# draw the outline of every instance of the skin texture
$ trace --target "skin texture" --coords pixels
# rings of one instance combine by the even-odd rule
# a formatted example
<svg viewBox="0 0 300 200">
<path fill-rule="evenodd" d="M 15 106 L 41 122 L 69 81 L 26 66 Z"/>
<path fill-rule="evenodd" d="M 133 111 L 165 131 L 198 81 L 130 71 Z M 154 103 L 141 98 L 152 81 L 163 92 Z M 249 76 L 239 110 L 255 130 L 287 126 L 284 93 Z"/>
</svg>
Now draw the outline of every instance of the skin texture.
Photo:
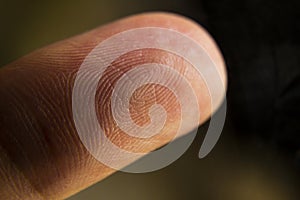
<svg viewBox="0 0 300 200">
<path fill-rule="evenodd" d="M 115 34 L 133 28 L 153 26 L 173 29 L 189 36 L 203 46 L 217 66 L 226 86 L 226 75 L 223 59 L 216 45 L 210 36 L 200 26 L 185 18 L 176 15 L 163 13 L 147 13 L 126 18 L 98 28 L 88 32 L 35 51 L 4 67 L 0 71 L 0 177 L 0 196 L 6 199 L 63 199 L 103 179 L 115 171 L 93 158 L 81 143 L 76 131 L 72 115 L 72 90 L 77 71 L 84 59 L 93 48 L 102 41 Z M 96 95 L 96 108 L 98 117 L 102 119 L 99 123 L 113 143 L 127 150 L 135 152 L 149 152 L 169 142 L 173 137 L 180 121 L 180 114 L 178 101 L 168 89 L 158 85 L 149 84 L 138 89 L 130 100 L 130 111 L 133 121 L 140 126 L 149 123 L 148 110 L 153 103 L 157 102 L 164 106 L 168 114 L 168 118 L 164 128 L 160 134 L 151 138 L 144 140 L 131 137 L 122 132 L 116 125 L 111 114 L 109 98 L 117 79 L 127 71 L 139 64 L 150 62 L 155 62 L 173 66 L 181 73 L 188 69 L 189 73 L 184 74 L 196 92 L 197 97 L 200 101 L 201 117 L 198 124 L 203 123 L 210 115 L 210 100 L 207 89 L 201 77 L 193 72 L 193 68 L 181 58 L 170 53 L 152 49 L 146 49 L 128 53 L 115 60 L 105 72 L 105 76 L 99 80 L 98 89 Z"/>
</svg>

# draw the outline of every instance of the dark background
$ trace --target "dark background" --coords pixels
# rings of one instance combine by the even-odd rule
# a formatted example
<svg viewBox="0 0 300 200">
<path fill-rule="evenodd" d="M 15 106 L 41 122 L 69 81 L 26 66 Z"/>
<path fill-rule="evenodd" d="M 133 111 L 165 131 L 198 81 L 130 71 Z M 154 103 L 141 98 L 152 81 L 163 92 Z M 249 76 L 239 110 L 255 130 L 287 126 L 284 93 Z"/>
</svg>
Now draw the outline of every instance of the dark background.
<svg viewBox="0 0 300 200">
<path fill-rule="evenodd" d="M 195 20 L 207 29 L 217 42 L 224 56 L 227 66 L 229 82 L 228 89 L 228 109 L 225 127 L 217 146 L 207 158 L 200 160 L 197 155 L 207 124 L 202 126 L 196 139 L 190 149 L 178 160 L 166 168 L 155 172 L 144 174 L 129 174 L 118 172 L 107 179 L 69 199 L 165 199 L 257 200 L 299 200 L 300 156 L 300 31 L 300 1 L 294 0 L 277 1 L 267 0 L 162 0 L 138 0 L 124 1 L 120 0 L 100 1 L 13 1 L 5 0 L 0 2 L 0 65 L 4 65 L 35 49 L 93 28 L 121 17 L 146 11 L 167 11 L 182 14 Z"/>
</svg>

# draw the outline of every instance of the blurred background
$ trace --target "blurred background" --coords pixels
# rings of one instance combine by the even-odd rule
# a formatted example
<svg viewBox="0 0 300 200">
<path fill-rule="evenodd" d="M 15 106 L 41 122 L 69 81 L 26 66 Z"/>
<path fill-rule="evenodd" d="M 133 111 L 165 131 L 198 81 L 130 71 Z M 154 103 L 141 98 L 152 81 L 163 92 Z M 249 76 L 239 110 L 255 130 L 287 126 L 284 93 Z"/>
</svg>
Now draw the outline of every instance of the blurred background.
<svg viewBox="0 0 300 200">
<path fill-rule="evenodd" d="M 106 1 L 102 0 L 68 1 L 27 1 L 1 0 L 0 9 L 0 67 L 26 54 L 35 49 L 59 40 L 72 36 L 125 16 L 148 11 L 168 11 L 184 15 L 196 21 L 207 29 L 217 42 L 224 56 L 227 66 L 229 80 L 228 93 L 228 111 L 224 130 L 217 145 L 208 157 L 200 160 L 197 156 L 208 122 L 199 129 L 198 136 L 189 149 L 181 158 L 166 168 L 154 172 L 143 174 L 131 174 L 118 172 L 95 185 L 68 199 L 71 200 L 101 199 L 144 200 L 152 199 L 163 200 L 199 199 L 210 200 L 300 200 L 300 63 L 300 27 L 299 23 L 300 15 L 300 1 L 248 0 L 116 0 Z"/>
</svg>

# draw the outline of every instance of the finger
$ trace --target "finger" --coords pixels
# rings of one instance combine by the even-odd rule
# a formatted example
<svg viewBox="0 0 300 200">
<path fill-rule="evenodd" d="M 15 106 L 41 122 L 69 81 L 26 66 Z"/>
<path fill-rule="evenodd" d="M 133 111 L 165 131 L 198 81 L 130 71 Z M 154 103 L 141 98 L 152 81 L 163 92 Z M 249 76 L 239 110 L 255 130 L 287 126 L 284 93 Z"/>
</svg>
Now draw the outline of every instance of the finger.
<svg viewBox="0 0 300 200">
<path fill-rule="evenodd" d="M 215 43 L 206 31 L 192 21 L 176 15 L 160 13 L 152 13 L 133 16 L 117 21 L 80 35 L 51 45 L 31 53 L 1 69 L 0 74 L 0 168 L 1 180 L 0 195 L 8 199 L 63 199 L 110 175 L 116 170 L 100 162 L 89 152 L 79 136 L 74 121 L 74 114 L 72 106 L 72 93 L 78 70 L 88 55 L 98 44 L 116 34 L 131 29 L 146 27 L 159 27 L 175 30 L 191 38 L 204 48 L 217 67 L 224 85 L 226 84 L 226 77 L 223 59 Z M 158 63 L 171 66 L 189 82 L 199 102 L 198 106 L 202 116 L 198 119 L 198 124 L 202 123 L 210 116 L 212 111 L 211 98 L 204 80 L 184 58 L 162 50 L 150 48 L 129 52 L 117 58 L 104 72 L 97 85 L 97 90 L 95 94 L 95 109 L 99 124 L 109 139 L 117 146 L 130 152 L 149 152 L 169 142 L 174 136 L 181 122 L 189 120 L 188 118 L 181 118 L 180 103 L 174 94 L 167 88 L 157 84 L 147 84 L 137 89 L 129 101 L 129 112 L 133 122 L 140 126 L 144 126 L 151 123 L 148 112 L 152 105 L 157 103 L 163 106 L 168 116 L 160 133 L 152 137 L 143 139 L 130 136 L 124 132 L 116 122 L 112 111 L 111 98 L 118 81 L 132 69 L 144 63 Z M 91 84 L 92 76 L 85 75 L 81 86 L 84 91 L 88 91 Z M 95 128 L 93 124 L 82 124 L 86 133 Z M 108 57 L 117 52 L 117 44 L 115 49 L 108 49 L 104 54 Z M 121 94 L 117 94 L 119 101 L 126 101 Z M 188 126 L 183 129 L 186 133 L 194 127 Z M 107 149 L 99 149 L 104 153 L 109 153 Z M 138 35 L 136 41 L 140 41 Z M 187 91 L 178 91 L 184 93 Z"/>
</svg>

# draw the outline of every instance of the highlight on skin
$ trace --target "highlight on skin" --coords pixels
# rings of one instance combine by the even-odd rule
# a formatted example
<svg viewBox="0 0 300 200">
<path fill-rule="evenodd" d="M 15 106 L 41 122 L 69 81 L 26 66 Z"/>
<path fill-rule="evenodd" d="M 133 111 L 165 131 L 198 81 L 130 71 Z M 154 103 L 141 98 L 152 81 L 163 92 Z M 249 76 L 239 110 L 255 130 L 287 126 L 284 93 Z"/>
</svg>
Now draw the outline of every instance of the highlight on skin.
<svg viewBox="0 0 300 200">
<path fill-rule="evenodd" d="M 0 195 L 7 199 L 63 199 L 103 179 L 115 171 L 115 169 L 100 162 L 89 152 L 78 134 L 73 116 L 72 98 L 74 86 L 78 71 L 85 59 L 97 45 L 114 35 L 128 30 L 149 27 L 155 27 L 173 30 L 182 34 L 194 40 L 204 49 L 215 65 L 224 86 L 226 86 L 226 76 L 224 62 L 220 52 L 213 40 L 203 28 L 188 19 L 173 14 L 157 13 L 147 13 L 126 18 L 98 28 L 83 34 L 51 45 L 35 51 L 4 67 L 0 71 L 0 177 Z M 210 117 L 213 108 L 209 89 L 205 82 L 205 78 L 197 73 L 194 67 L 181 56 L 160 49 L 144 48 L 128 52 L 116 58 L 100 77 L 93 77 L 93 73 L 84 77 L 83 82 L 87 85 L 83 93 L 87 95 L 91 81 L 97 79 L 94 101 L 98 125 L 100 125 L 108 139 L 120 148 L 132 152 L 148 153 L 170 142 L 175 136 L 181 122 L 190 120 L 181 118 L 182 113 L 180 101 L 170 89 L 162 85 L 151 82 L 135 89 L 129 99 L 124 83 L 125 76 L 148 79 L 144 73 L 151 75 L 152 70 L 147 63 L 155 63 L 158 69 L 163 66 L 170 66 L 186 79 L 190 85 L 196 98 L 201 114 L 196 123 L 201 124 Z M 124 113 L 114 112 L 111 108 L 113 95 L 116 104 L 115 111 L 122 111 L 121 102 L 127 102 L 129 112 L 125 116 L 127 121 L 129 113 L 133 123 L 141 127 L 151 124 L 151 117 L 157 112 L 163 117 L 156 120 L 165 119 L 163 127 L 159 133 L 148 138 L 134 137 L 121 130 L 118 124 L 114 119 L 114 115 L 120 122 Z M 107 56 L 113 56 L 117 49 L 112 47 L 105 52 Z M 176 77 L 168 79 L 179 87 L 183 87 Z M 87 132 L 95 129 L 93 125 L 82 124 Z M 128 72 L 138 66 L 145 66 L 132 74 Z M 172 73 L 167 70 L 160 74 L 172 77 Z M 220 93 L 217 102 L 221 102 L 225 93 Z M 115 86 L 119 86 L 120 92 L 114 94 Z M 192 127 L 188 127 L 182 134 L 187 134 Z M 192 105 L 186 104 L 189 110 L 195 109 Z M 102 153 L 108 150 L 100 149 Z M 136 36 L 137 43 L 140 37 Z M 119 93 L 124 92 L 123 97 Z"/>
</svg>

